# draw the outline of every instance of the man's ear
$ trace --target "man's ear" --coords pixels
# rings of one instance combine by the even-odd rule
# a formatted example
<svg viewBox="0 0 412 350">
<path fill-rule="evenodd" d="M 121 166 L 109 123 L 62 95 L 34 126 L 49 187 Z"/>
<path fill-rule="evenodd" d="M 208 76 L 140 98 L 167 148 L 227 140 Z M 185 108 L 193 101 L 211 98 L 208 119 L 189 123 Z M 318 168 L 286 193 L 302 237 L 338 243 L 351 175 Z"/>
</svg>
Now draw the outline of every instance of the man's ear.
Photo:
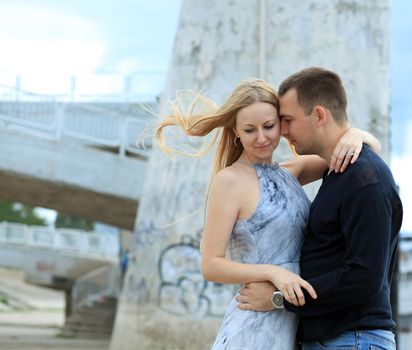
<svg viewBox="0 0 412 350">
<path fill-rule="evenodd" d="M 313 108 L 313 112 L 315 119 L 316 127 L 323 127 L 326 123 L 329 117 L 328 112 L 328 111 L 325 107 L 318 105 Z"/>
</svg>

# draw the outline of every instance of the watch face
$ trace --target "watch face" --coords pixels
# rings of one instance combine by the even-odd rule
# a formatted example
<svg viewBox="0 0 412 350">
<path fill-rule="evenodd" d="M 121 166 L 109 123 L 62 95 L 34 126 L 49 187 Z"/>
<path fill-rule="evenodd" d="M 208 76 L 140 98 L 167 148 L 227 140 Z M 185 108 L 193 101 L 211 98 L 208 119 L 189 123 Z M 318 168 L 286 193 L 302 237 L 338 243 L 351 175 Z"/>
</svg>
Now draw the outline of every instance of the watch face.
<svg viewBox="0 0 412 350">
<path fill-rule="evenodd" d="M 275 307 L 276 308 L 283 308 L 283 296 L 281 292 L 277 291 L 274 291 L 272 295 L 272 303 Z"/>
</svg>

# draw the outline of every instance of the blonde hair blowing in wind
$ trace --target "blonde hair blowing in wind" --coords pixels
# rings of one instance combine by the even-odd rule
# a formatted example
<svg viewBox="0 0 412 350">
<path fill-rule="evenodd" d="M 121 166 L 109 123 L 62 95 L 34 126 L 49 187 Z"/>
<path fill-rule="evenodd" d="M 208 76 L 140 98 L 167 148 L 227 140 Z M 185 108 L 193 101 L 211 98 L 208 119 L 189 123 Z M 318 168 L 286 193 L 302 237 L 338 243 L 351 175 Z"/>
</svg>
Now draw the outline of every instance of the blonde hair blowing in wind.
<svg viewBox="0 0 412 350">
<path fill-rule="evenodd" d="M 236 136 L 234 130 L 236 126 L 236 117 L 239 110 L 258 102 L 263 102 L 272 104 L 278 111 L 279 103 L 277 95 L 274 89 L 265 81 L 257 79 L 242 82 L 234 89 L 226 101 L 219 107 L 211 100 L 198 93 L 184 112 L 182 100 L 178 97 L 175 101 L 170 102 L 169 106 L 171 113 L 166 116 L 163 121 L 159 123 L 156 129 L 156 143 L 163 152 L 170 154 L 176 153 L 194 157 L 199 157 L 207 153 L 218 139 L 218 144 L 215 155 L 212 176 L 219 172 L 220 170 L 233 164 L 240 156 L 243 150 L 242 144 L 235 145 L 235 140 Z M 206 148 L 200 150 L 194 154 L 190 154 L 176 150 L 166 145 L 163 135 L 164 128 L 169 126 L 178 126 L 187 136 L 204 136 L 208 135 L 214 131 L 217 131 L 212 140 Z"/>
</svg>

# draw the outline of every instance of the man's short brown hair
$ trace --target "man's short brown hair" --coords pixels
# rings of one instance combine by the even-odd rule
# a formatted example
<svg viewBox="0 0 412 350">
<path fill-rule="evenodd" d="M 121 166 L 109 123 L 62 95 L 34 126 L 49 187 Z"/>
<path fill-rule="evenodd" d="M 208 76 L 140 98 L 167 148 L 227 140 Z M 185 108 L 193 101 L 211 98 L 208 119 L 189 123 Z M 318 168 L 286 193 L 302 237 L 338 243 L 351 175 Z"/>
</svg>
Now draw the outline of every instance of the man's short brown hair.
<svg viewBox="0 0 412 350">
<path fill-rule="evenodd" d="M 278 94 L 280 98 L 291 89 L 296 89 L 298 101 L 301 106 L 304 110 L 306 115 L 310 114 L 316 105 L 321 105 L 327 108 L 331 113 L 336 122 L 340 124 L 348 121 L 346 112 L 347 102 L 346 93 L 341 80 L 339 76 L 335 73 L 319 67 L 310 67 L 302 70 L 292 75 L 282 82 L 280 85 Z"/>
</svg>

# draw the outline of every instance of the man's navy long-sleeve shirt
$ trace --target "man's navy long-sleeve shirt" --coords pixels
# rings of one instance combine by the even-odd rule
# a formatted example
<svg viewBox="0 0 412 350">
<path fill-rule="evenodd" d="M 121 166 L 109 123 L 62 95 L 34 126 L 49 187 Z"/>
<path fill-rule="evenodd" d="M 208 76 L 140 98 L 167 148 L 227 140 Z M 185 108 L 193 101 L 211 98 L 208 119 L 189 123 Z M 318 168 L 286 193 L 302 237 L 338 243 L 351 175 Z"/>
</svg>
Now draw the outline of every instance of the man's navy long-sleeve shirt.
<svg viewBox="0 0 412 350">
<path fill-rule="evenodd" d="M 318 193 L 311 206 L 308 225 L 308 232 L 301 252 L 301 276 L 311 284 L 317 292 L 318 297 L 315 301 L 305 292 L 306 305 L 302 307 L 297 307 L 285 302 L 286 309 L 301 314 L 301 322 L 298 337 L 301 341 L 308 342 L 333 338 L 348 330 L 382 329 L 391 330 L 395 324 L 392 318 L 390 302 L 390 286 L 398 241 L 398 236 L 402 220 L 402 206 L 394 180 L 388 166 L 365 144 L 358 160 L 343 173 L 325 175 Z"/>
</svg>

